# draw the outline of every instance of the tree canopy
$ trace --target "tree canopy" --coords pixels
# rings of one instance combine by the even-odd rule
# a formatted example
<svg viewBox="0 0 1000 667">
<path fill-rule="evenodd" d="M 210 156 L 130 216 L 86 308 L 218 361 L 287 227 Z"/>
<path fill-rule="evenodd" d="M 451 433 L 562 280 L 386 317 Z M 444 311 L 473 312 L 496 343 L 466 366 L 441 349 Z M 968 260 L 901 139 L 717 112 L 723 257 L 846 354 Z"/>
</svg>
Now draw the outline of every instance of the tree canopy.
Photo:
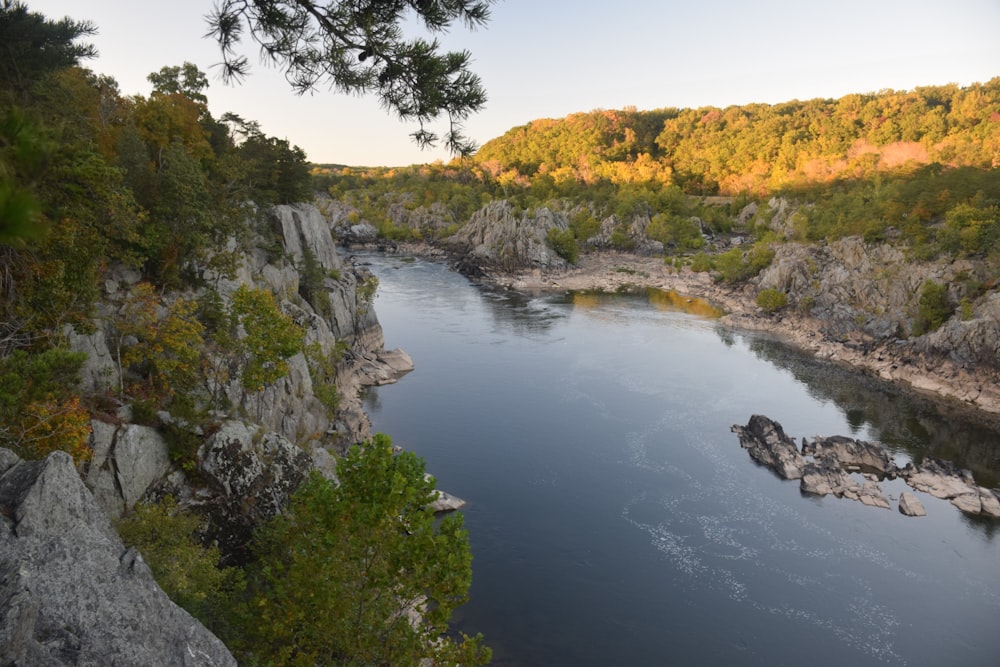
<svg viewBox="0 0 1000 667">
<path fill-rule="evenodd" d="M 423 147 L 437 144 L 439 136 L 426 125 L 445 115 L 450 125 L 442 140 L 451 151 L 464 155 L 472 153 L 477 146 L 463 134 L 463 122 L 487 102 L 480 78 L 469 70 L 471 56 L 468 51 L 443 52 L 437 39 L 407 38 L 402 27 L 411 15 L 432 35 L 444 32 L 457 22 L 473 28 L 486 24 L 492 0 L 340 0 L 323 2 L 308 0 L 221 0 L 208 18 L 211 36 L 217 40 L 223 56 L 223 80 L 242 80 L 249 72 L 249 59 L 238 51 L 238 46 L 245 38 L 259 46 L 262 60 L 283 69 L 287 80 L 298 93 L 306 93 L 324 85 L 348 94 L 375 94 L 385 109 L 405 121 L 416 121 L 420 128 L 410 135 Z"/>
<path fill-rule="evenodd" d="M 471 550 L 459 513 L 437 520 L 428 506 L 434 491 L 434 479 L 425 475 L 423 461 L 411 452 L 395 454 L 388 436 L 380 434 L 362 446 L 354 446 L 337 464 L 338 485 L 315 473 L 300 487 L 285 510 L 255 535 L 258 559 L 249 569 L 250 592 L 245 614 L 254 631 L 235 643 L 243 661 L 252 664 L 315 665 L 417 665 L 428 659 L 430 664 L 475 666 L 487 663 L 491 655 L 479 636 L 456 639 L 444 634 L 453 609 L 466 601 L 471 578 Z"/>
</svg>

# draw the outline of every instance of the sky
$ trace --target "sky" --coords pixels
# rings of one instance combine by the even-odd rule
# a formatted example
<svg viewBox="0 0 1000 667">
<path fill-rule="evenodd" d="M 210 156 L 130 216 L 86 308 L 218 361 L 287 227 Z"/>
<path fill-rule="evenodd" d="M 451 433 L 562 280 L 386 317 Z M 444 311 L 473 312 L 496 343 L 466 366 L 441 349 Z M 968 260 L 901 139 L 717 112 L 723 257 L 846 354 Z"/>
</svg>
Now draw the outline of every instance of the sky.
<svg viewBox="0 0 1000 667">
<path fill-rule="evenodd" d="M 461 25 L 439 38 L 447 50 L 470 50 L 473 71 L 482 77 L 489 99 L 485 108 L 466 122 L 467 135 L 481 144 L 529 121 L 600 109 L 690 107 L 781 102 L 954 83 L 964 86 L 1000 77 L 1000 0 L 790 0 L 610 1 L 496 0 L 489 24 L 472 32 Z M 206 34 L 205 15 L 212 10 L 214 0 L 24 0 L 29 8 L 54 19 L 65 17 L 94 22 L 100 32 L 90 40 L 101 54 L 84 64 L 96 72 L 116 78 L 123 93 L 148 95 L 152 88 L 145 76 L 163 67 L 192 62 L 209 75 L 209 110 L 217 117 L 229 110 L 261 124 L 262 131 L 302 147 L 311 162 L 372 166 L 402 166 L 451 159 L 445 149 L 420 150 L 408 135 L 417 128 L 388 115 L 373 97 L 348 96 L 324 89 L 304 96 L 295 95 L 279 71 L 259 64 L 252 46 L 246 51 L 254 66 L 251 76 L 239 86 L 226 85 L 217 77 L 218 47 Z M 444 134 L 445 125 L 430 128 Z"/>
</svg>

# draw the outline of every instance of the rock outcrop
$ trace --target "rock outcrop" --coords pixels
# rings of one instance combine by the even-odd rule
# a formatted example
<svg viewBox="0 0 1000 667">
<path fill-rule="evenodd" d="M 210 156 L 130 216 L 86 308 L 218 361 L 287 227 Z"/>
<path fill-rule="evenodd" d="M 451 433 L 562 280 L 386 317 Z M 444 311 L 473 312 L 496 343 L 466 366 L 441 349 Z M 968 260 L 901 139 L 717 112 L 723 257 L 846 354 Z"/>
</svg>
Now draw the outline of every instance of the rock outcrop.
<svg viewBox="0 0 1000 667">
<path fill-rule="evenodd" d="M 198 453 L 199 470 L 209 487 L 195 503 L 211 517 L 207 537 L 219 546 L 229 562 L 240 562 L 247 555 L 244 551 L 256 526 L 277 514 L 313 466 L 313 456 L 278 434 L 234 420 L 224 423 L 219 430 L 205 441 Z"/>
<path fill-rule="evenodd" d="M 237 561 L 255 525 L 275 514 L 315 462 L 332 475 L 332 458 L 348 446 L 371 436 L 371 427 L 359 397 L 362 387 L 391 382 L 414 366 L 404 351 L 385 351 L 382 330 L 371 303 L 377 282 L 367 268 L 342 260 L 326 217 L 313 205 L 276 206 L 260 214 L 255 242 L 242 248 L 233 243 L 228 250 L 234 253 L 236 271 L 227 276 L 203 266 L 200 274 L 204 287 L 182 294 L 165 294 L 164 300 L 214 298 L 221 313 L 231 308 L 233 296 L 243 286 L 271 291 L 280 310 L 304 328 L 306 351 L 287 358 L 287 374 L 258 392 L 246 391 L 233 369 L 233 360 L 210 346 L 203 351 L 210 365 L 223 371 L 212 376 L 213 414 L 197 426 L 164 412 L 143 418 L 150 426 L 131 423 L 129 406 L 92 423 L 93 459 L 82 467 L 84 478 L 99 503 L 114 519 L 124 515 L 142 500 L 174 496 L 184 506 L 205 511 L 208 523 L 204 535 L 218 543 L 226 557 Z M 124 270 L 110 271 L 95 333 L 71 338 L 74 348 L 88 353 L 85 375 L 90 389 L 115 396 L 122 380 L 117 363 L 121 356 L 108 350 L 109 340 L 123 349 L 134 343 L 117 334 L 114 323 L 140 276 Z M 124 368 L 125 384 L 135 380 Z M 331 386 L 337 387 L 334 410 Z"/>
<path fill-rule="evenodd" d="M 898 504 L 898 511 L 904 515 L 917 517 L 926 515 L 926 511 L 922 504 L 914 494 L 907 492 L 900 493 Z"/>
<path fill-rule="evenodd" d="M 139 553 L 124 546 L 107 517 L 81 481 L 68 454 L 56 451 L 43 461 L 23 462 L 8 450 L 0 450 L 0 664 L 24 667 L 57 667 L 61 665 L 156 665 L 186 667 L 235 666 L 236 662 L 224 645 L 194 618 L 170 601 L 156 583 Z"/>
<path fill-rule="evenodd" d="M 802 478 L 805 462 L 793 440 L 787 436 L 779 423 L 761 415 L 753 415 L 746 426 L 734 425 L 731 430 L 737 434 L 741 444 L 755 461 L 775 471 L 782 479 L 793 480 Z"/>
<path fill-rule="evenodd" d="M 916 466 L 911 463 L 901 469 L 893 460 L 888 450 L 881 445 L 840 436 L 803 438 L 801 453 L 779 423 L 761 415 L 753 415 L 746 426 L 734 425 L 731 429 L 738 435 L 741 446 L 747 450 L 755 461 L 773 470 L 784 479 L 800 479 L 800 491 L 813 495 L 832 495 L 859 501 L 867 505 L 889 509 L 890 505 L 878 484 L 879 480 L 901 478 L 914 490 L 947 500 L 967 514 L 996 518 L 1000 518 L 1000 493 L 977 484 L 970 471 L 957 469 L 952 463 L 928 458 Z M 918 498 L 910 493 L 902 493 L 899 502 L 899 511 L 910 516 L 921 516 L 927 514 Z"/>
<path fill-rule="evenodd" d="M 567 230 L 569 225 L 566 215 L 543 208 L 532 211 L 520 213 L 506 200 L 492 202 L 475 213 L 464 227 L 450 239 L 449 243 L 456 258 L 455 265 L 458 270 L 469 275 L 476 275 L 495 270 L 508 271 L 526 268 L 562 268 L 568 265 L 546 242 L 546 236 L 550 229 Z"/>
</svg>

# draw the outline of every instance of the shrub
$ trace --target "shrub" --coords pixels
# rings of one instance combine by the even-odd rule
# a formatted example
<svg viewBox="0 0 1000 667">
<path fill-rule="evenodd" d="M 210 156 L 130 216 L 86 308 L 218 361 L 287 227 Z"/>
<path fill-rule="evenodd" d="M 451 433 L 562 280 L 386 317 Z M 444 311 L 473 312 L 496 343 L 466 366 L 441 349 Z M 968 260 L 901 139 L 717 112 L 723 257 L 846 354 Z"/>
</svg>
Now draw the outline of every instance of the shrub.
<svg viewBox="0 0 1000 667">
<path fill-rule="evenodd" d="M 578 258 L 579 250 L 577 242 L 572 230 L 568 229 L 563 230 L 558 228 L 553 227 L 546 233 L 546 241 L 551 248 L 561 257 L 571 264 L 575 264 Z"/>
<path fill-rule="evenodd" d="M 772 313 L 785 307 L 788 305 L 787 295 L 781 290 L 769 288 L 761 291 L 756 298 L 756 305 L 767 313 Z"/>
<path fill-rule="evenodd" d="M 913 335 L 918 336 L 933 331 L 940 327 L 954 313 L 954 307 L 949 298 L 946 286 L 928 280 L 922 287 L 918 303 L 918 314 L 913 325 Z"/>
<path fill-rule="evenodd" d="M 233 568 L 221 569 L 217 566 L 220 556 L 217 547 L 203 547 L 193 536 L 202 521 L 197 515 L 178 510 L 175 501 L 169 497 L 159 504 L 138 504 L 131 514 L 118 523 L 117 528 L 124 542 L 138 550 L 149 565 L 155 579 L 172 600 L 218 633 L 231 607 L 232 596 L 243 588 L 242 571 Z"/>
<path fill-rule="evenodd" d="M 703 252 L 698 252 L 692 259 L 691 266 L 691 270 L 695 272 L 707 272 L 712 270 L 713 264 L 711 256 Z"/>
</svg>

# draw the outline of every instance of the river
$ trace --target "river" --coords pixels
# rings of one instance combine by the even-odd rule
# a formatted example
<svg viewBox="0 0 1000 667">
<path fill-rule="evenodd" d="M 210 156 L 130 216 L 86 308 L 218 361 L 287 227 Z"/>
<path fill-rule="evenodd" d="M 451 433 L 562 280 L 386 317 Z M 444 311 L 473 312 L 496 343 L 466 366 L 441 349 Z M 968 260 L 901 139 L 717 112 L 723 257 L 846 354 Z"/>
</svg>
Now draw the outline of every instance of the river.
<svg viewBox="0 0 1000 667">
<path fill-rule="evenodd" d="M 842 499 L 809 497 L 751 461 L 729 428 L 759 412 L 779 421 L 791 437 L 840 434 L 886 442 L 899 463 L 933 453 L 974 469 L 981 483 L 996 485 L 1000 466 L 1000 438 L 995 431 L 869 379 L 820 363 L 767 339 L 725 330 L 703 310 L 658 292 L 635 295 L 523 295 L 471 283 L 442 265 L 418 259 L 373 254 L 362 256 L 381 281 L 374 304 L 389 346 L 409 351 L 417 368 L 397 383 L 370 391 L 365 401 L 375 429 L 424 458 L 440 487 L 469 501 L 464 513 L 474 555 L 471 600 L 455 614 L 458 629 L 483 633 L 500 666 L 793 665 L 1000 665 L 1000 522 L 969 519 L 945 501 L 919 494 L 929 516 L 913 518 Z M 892 500 L 909 487 L 896 480 L 881 485 Z"/>
</svg>

